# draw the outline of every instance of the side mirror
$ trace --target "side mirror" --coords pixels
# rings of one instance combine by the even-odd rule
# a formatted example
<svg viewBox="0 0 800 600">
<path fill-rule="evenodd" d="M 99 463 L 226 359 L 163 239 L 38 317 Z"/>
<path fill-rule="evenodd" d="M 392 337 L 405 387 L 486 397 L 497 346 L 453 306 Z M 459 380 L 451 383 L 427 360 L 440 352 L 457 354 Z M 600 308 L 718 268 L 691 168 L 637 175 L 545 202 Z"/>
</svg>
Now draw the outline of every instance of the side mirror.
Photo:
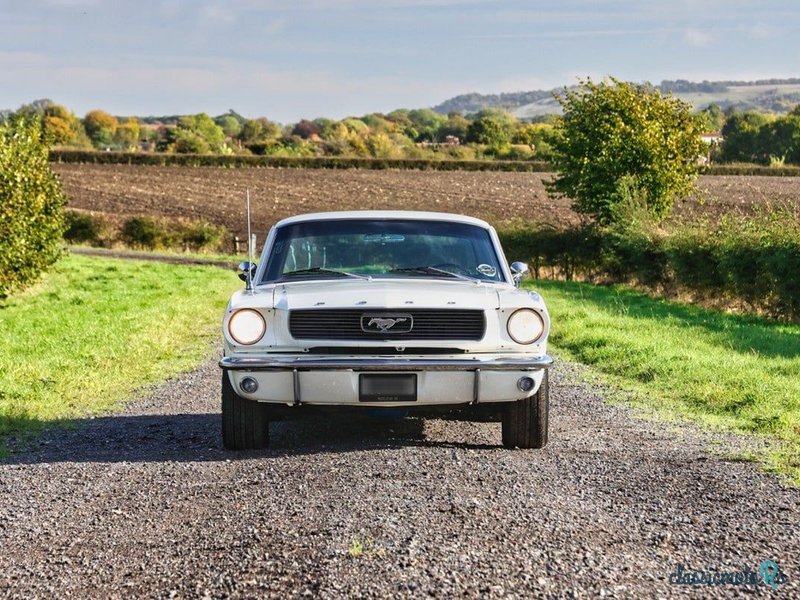
<svg viewBox="0 0 800 600">
<path fill-rule="evenodd" d="M 525 275 L 528 271 L 529 266 L 525 263 L 520 261 L 516 261 L 510 265 L 510 268 L 515 286 L 519 287 L 522 280 Z"/>
<path fill-rule="evenodd" d="M 257 264 L 247 261 L 243 261 L 238 265 L 237 272 L 238 276 L 242 281 L 247 282 L 248 280 L 248 272 L 250 280 L 251 280 L 255 277 L 255 273 L 257 268 Z"/>
</svg>

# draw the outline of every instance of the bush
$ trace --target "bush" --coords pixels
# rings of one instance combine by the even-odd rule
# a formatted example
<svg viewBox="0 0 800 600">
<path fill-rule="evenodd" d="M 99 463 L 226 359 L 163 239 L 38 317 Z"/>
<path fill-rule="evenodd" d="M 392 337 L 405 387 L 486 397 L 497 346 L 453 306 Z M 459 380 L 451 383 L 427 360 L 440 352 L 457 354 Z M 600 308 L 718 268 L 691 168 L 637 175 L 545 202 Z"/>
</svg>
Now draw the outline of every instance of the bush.
<svg viewBox="0 0 800 600">
<path fill-rule="evenodd" d="M 0 123 L 0 297 L 5 297 L 12 291 L 32 282 L 61 256 L 61 242 L 64 224 L 63 209 L 65 198 L 59 181 L 52 171 L 48 161 L 48 149 L 39 119 L 18 117 Z"/>
<path fill-rule="evenodd" d="M 590 215 L 603 225 L 614 221 L 613 207 L 622 200 L 620 184 L 624 178 L 633 181 L 649 212 L 656 218 L 665 218 L 675 198 L 687 196 L 692 192 L 697 172 L 697 159 L 705 150 L 688 105 L 670 96 L 662 96 L 659 91 L 645 85 L 638 85 L 615 80 L 596 84 L 587 78 L 576 90 L 565 90 L 559 100 L 564 112 L 556 122 L 551 144 L 553 166 L 557 174 L 549 187 L 551 193 L 572 198 L 574 210 Z"/>
<path fill-rule="evenodd" d="M 170 237 L 166 228 L 161 221 L 155 219 L 150 217 L 134 217 L 124 221 L 121 231 L 121 239 L 125 244 L 134 248 L 147 249 L 151 250 L 170 246 Z"/>
<path fill-rule="evenodd" d="M 506 255 L 510 261 L 519 260 L 526 261 L 534 277 L 563 278 L 570 281 L 577 276 L 593 278 L 596 274 L 602 239 L 598 229 L 591 225 L 579 228 L 557 229 L 550 227 L 531 228 L 520 224 L 515 227 L 499 232 L 500 239 Z"/>
<path fill-rule="evenodd" d="M 179 226 L 181 240 L 186 249 L 194 251 L 216 250 L 220 249 L 224 242 L 227 232 L 224 226 L 217 226 L 204 220 L 200 220 L 183 224 Z"/>
<path fill-rule="evenodd" d="M 228 234 L 226 228 L 222 226 L 217 226 L 204 220 L 194 221 L 173 221 L 144 216 L 128 218 L 122 225 L 119 236 L 121 242 L 132 248 L 149 250 L 162 249 L 182 251 L 207 252 L 214 252 L 222 249 Z"/>
<path fill-rule="evenodd" d="M 89 244 L 95 246 L 109 246 L 110 226 L 104 218 L 86 212 L 70 211 L 66 211 L 65 216 L 65 231 L 63 236 L 66 241 L 73 244 Z"/>
</svg>

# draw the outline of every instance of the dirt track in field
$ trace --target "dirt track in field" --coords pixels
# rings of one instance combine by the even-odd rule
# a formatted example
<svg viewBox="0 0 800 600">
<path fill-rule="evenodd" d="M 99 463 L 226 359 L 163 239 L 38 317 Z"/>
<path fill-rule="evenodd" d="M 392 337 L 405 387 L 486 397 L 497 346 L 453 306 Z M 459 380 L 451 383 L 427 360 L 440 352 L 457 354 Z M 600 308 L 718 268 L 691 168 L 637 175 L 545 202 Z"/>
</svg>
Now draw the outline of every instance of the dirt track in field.
<svg viewBox="0 0 800 600">
<path fill-rule="evenodd" d="M 245 230 L 243 211 L 246 189 L 251 191 L 256 231 L 263 231 L 279 219 L 296 214 L 317 211 L 369 209 L 403 209 L 462 213 L 482 218 L 499 227 L 521 220 L 561 227 L 579 222 L 579 216 L 571 209 L 569 200 L 548 198 L 544 183 L 551 175 L 538 173 L 337 170 L 249 168 L 171 167 L 108 165 L 55 164 L 54 169 L 62 179 L 70 207 L 115 216 L 152 215 L 168 217 L 204 218 L 241 235 Z M 703 216 L 714 220 L 726 213 L 751 213 L 755 207 L 768 205 L 800 207 L 800 177 L 704 176 L 699 181 L 700 197 L 676 202 L 674 218 L 693 220 Z"/>
</svg>

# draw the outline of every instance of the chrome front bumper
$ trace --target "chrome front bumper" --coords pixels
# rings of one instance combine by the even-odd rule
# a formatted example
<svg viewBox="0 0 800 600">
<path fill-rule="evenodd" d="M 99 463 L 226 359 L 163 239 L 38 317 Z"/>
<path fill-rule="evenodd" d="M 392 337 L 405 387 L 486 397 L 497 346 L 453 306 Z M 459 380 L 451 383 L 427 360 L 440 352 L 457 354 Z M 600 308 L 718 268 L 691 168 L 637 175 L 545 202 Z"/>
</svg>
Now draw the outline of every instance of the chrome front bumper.
<svg viewBox="0 0 800 600">
<path fill-rule="evenodd" d="M 477 369 L 486 370 L 541 370 L 549 368 L 554 361 L 550 356 L 514 358 L 514 357 L 492 355 L 487 357 L 473 355 L 465 358 L 378 357 L 346 357 L 290 356 L 282 355 L 268 358 L 234 357 L 223 357 L 219 362 L 220 367 L 227 370 L 243 371 L 326 370 L 385 371 L 473 371 Z"/>
<path fill-rule="evenodd" d="M 364 372 L 395 372 L 417 373 L 418 397 L 413 406 L 463 403 L 508 402 L 533 395 L 541 383 L 545 372 L 554 362 L 548 355 L 536 357 L 517 357 L 493 354 L 482 356 L 475 355 L 462 357 L 427 357 L 423 356 L 391 357 L 280 355 L 269 357 L 223 357 L 219 363 L 239 395 L 256 401 L 294 405 L 306 404 L 325 405 L 371 405 L 359 400 L 359 379 Z M 535 381 L 535 387 L 527 392 L 520 391 L 517 387 L 518 380 L 526 375 Z M 256 379 L 259 390 L 247 394 L 240 386 L 244 378 Z M 408 406 L 408 402 L 382 403 L 375 406 Z"/>
</svg>

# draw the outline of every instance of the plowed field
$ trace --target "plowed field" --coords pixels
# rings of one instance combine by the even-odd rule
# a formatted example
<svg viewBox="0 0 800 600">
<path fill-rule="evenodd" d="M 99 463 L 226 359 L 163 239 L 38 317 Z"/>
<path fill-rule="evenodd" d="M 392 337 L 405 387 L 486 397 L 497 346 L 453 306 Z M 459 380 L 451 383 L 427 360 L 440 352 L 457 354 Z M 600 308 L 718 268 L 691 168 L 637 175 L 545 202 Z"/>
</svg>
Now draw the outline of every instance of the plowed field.
<svg viewBox="0 0 800 600">
<path fill-rule="evenodd" d="M 541 173 L 335 170 L 185 167 L 55 164 L 54 169 L 62 179 L 70 207 L 118 216 L 151 215 L 170 217 L 205 218 L 240 234 L 245 230 L 244 203 L 246 190 L 250 189 L 255 230 L 263 231 L 279 219 L 296 214 L 318 211 L 368 209 L 398 209 L 454 212 L 483 218 L 500 228 L 520 219 L 559 227 L 579 222 L 579 216 L 571 210 L 569 199 L 549 199 L 543 184 L 551 175 Z M 700 196 L 676 203 L 674 218 L 695 219 L 704 216 L 713 219 L 730 212 L 748 213 L 765 204 L 790 206 L 800 210 L 800 177 L 704 176 L 699 181 Z"/>
</svg>

